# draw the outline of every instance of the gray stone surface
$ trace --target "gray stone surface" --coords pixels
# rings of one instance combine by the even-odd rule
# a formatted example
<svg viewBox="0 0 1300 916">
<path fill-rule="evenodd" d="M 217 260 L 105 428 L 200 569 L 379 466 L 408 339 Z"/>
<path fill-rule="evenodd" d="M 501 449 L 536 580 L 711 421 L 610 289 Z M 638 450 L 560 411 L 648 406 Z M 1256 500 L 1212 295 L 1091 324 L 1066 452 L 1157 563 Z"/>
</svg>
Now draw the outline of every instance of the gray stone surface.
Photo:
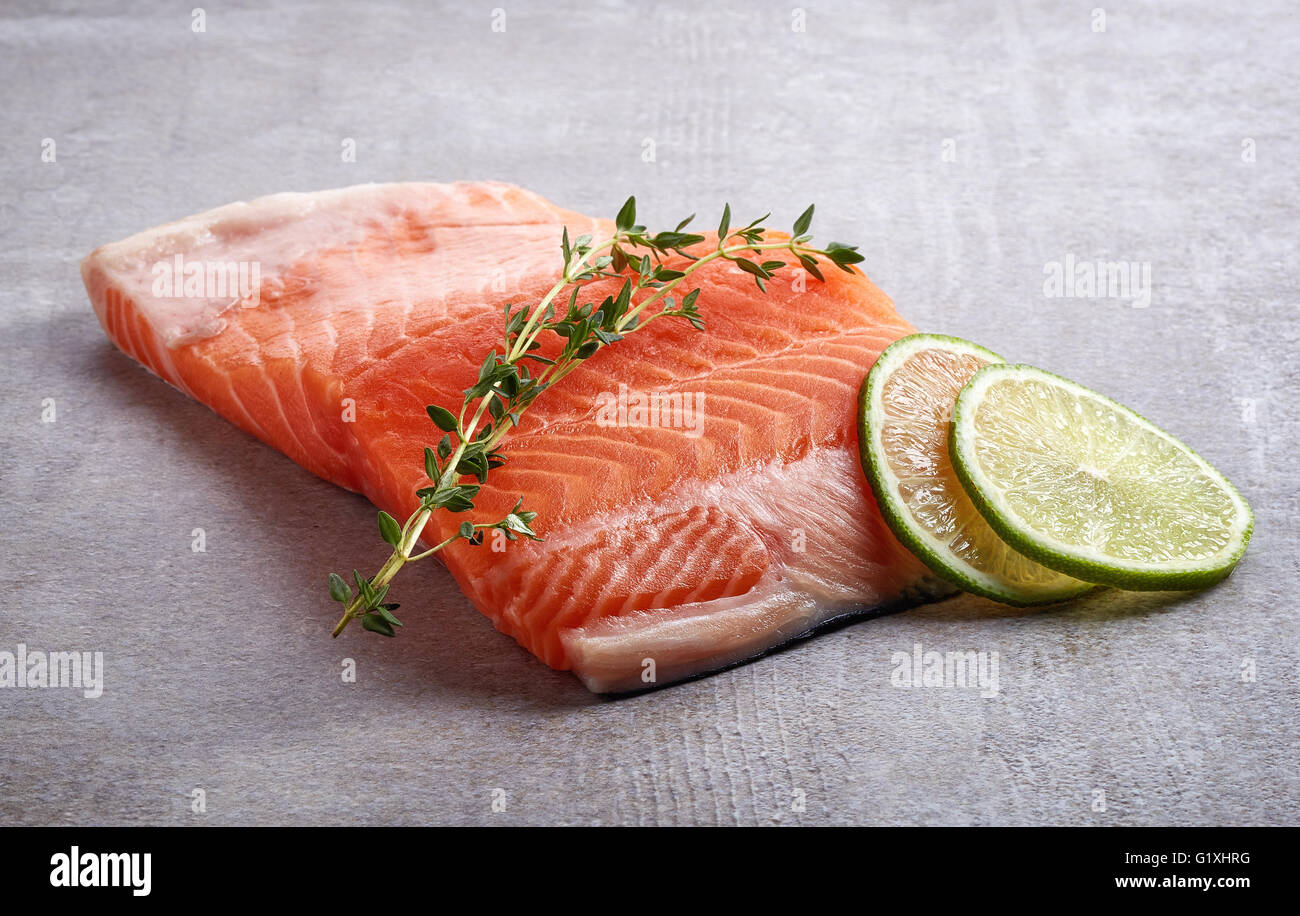
<svg viewBox="0 0 1300 916">
<path fill-rule="evenodd" d="M 804 5 L 806 32 L 789 3 L 477 4 L 206 3 L 206 33 L 192 31 L 188 5 L 7 2 L 0 14 L 0 351 L 3 355 L 0 649 L 102 650 L 106 691 L 93 701 L 72 690 L 0 690 L 0 823 L 1217 824 L 1297 822 L 1296 421 L 1297 85 L 1300 39 L 1294 3 L 1108 4 L 1105 32 L 1093 32 L 1092 3 Z M 1239 484 L 1259 516 L 1255 540 L 1240 570 L 1220 588 L 1198 595 L 1101 595 L 1062 609 L 1022 614 L 966 598 L 848 627 L 734 671 L 636 698 L 606 702 L 533 659 L 474 612 L 439 568 L 402 583 L 407 630 L 393 643 L 356 633 L 332 642 L 321 582 L 327 569 L 376 557 L 372 511 L 158 382 L 106 343 L 79 284 L 78 259 L 96 245 L 232 199 L 375 180 L 507 178 L 575 209 L 607 213 L 635 191 L 651 224 L 694 210 L 773 208 L 783 222 L 816 200 L 821 233 L 862 244 L 869 272 L 917 326 L 972 337 L 1013 358 L 1049 367 L 1122 399 L 1195 445 Z M 925 649 L 999 651 L 1001 692 L 891 687 L 892 652 Z M 1044 297 L 1044 264 L 1066 258 L 1150 262 L 1152 302 Z M 341 682 L 343 658 L 356 659 L 358 683 Z M 206 790 L 207 813 L 190 811 L 194 788 Z M 344 138 L 356 139 L 357 162 L 340 161 Z M 191 552 L 191 530 L 202 527 L 207 552 Z M 491 30 L 495 5 L 506 8 L 505 32 Z M 56 140 L 57 161 L 42 162 L 43 139 Z M 55 399 L 57 422 L 41 422 L 45 398 Z M 492 789 L 506 792 L 506 811 L 491 812 Z"/>
</svg>

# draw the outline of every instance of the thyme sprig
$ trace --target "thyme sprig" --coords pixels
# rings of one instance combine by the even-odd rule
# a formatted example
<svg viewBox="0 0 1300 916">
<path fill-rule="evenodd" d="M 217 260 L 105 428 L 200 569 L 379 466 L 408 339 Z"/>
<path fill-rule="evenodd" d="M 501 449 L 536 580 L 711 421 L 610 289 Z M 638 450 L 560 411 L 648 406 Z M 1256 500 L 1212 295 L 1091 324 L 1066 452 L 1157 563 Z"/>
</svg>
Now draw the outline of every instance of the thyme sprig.
<svg viewBox="0 0 1300 916">
<path fill-rule="evenodd" d="M 344 605 L 344 613 L 332 633 L 337 637 L 352 620 L 359 618 L 364 629 L 391 637 L 402 624 L 393 613 L 399 605 L 385 601 L 391 580 L 406 564 L 431 557 L 458 540 L 481 546 L 488 531 L 500 531 L 507 540 L 542 540 L 532 527 L 537 513 L 522 509 L 522 499 L 502 518 L 489 522 L 463 521 L 451 536 L 418 553 L 419 540 L 435 512 L 465 513 L 475 509 L 475 499 L 492 471 L 507 462 L 498 446 L 537 397 L 599 351 L 660 318 L 679 317 L 702 331 L 698 286 L 677 299 L 671 294 L 708 263 L 724 259 L 753 277 L 759 290 L 789 262 L 765 258 L 765 253 L 787 251 L 811 276 L 824 281 L 818 262 L 823 258 L 847 272 L 864 258 L 855 247 L 832 243 L 824 248 L 813 248 L 809 232 L 814 209 L 811 205 L 795 220 L 789 238 L 768 240 L 765 215 L 740 228 L 733 228 L 730 205 L 725 206 L 713 248 L 699 252 L 706 236 L 686 231 L 695 216 L 683 220 L 672 230 L 652 234 L 636 221 L 636 198 L 629 198 L 615 217 L 615 233 L 597 242 L 588 234 L 571 240 L 565 228 L 561 240 L 563 275 L 535 306 L 504 305 L 503 346 L 488 353 L 457 412 L 432 404 L 425 409 L 442 436 L 434 446 L 424 448 L 424 471 L 431 484 L 416 491 L 420 506 L 403 524 L 382 510 L 378 514 L 378 531 L 392 552 L 377 572 L 367 579 L 354 569 L 355 590 L 341 575 L 329 574 L 329 596 Z M 622 280 L 617 292 L 598 303 L 578 304 L 585 286 L 605 279 Z M 559 352 L 551 358 L 541 354 L 543 334 L 563 339 Z"/>
</svg>

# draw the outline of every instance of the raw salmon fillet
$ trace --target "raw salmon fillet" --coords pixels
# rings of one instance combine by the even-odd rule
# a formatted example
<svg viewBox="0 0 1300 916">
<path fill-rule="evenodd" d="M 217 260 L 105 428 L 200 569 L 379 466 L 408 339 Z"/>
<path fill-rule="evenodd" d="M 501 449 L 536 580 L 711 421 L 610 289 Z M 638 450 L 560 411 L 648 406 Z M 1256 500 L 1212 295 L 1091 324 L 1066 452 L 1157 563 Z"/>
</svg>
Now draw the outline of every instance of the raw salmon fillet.
<svg viewBox="0 0 1300 916">
<path fill-rule="evenodd" d="M 898 607 L 944 591 L 886 529 L 858 464 L 854 416 L 857 388 L 883 347 L 913 329 L 864 275 L 827 268 L 825 283 L 786 269 L 761 294 L 750 276 L 719 262 L 698 271 L 705 333 L 678 319 L 661 319 L 592 358 L 538 400 L 503 445 L 510 462 L 493 473 L 472 516 L 481 522 L 501 518 L 521 495 L 543 542 L 511 541 L 502 552 L 458 542 L 444 552 L 446 565 L 474 605 L 547 665 L 574 671 L 593 692 L 619 692 L 659 685 L 747 660 L 843 617 Z M 536 303 L 560 275 L 559 235 L 609 232 L 610 224 L 556 207 L 533 193 L 500 183 L 368 185 L 309 194 L 279 194 L 212 210 L 97 249 L 83 261 L 83 279 L 100 321 L 114 343 L 160 377 L 325 479 L 363 494 L 401 521 L 417 508 L 424 449 L 441 437 L 423 409 L 430 403 L 457 409 L 488 350 L 501 346 L 504 304 Z M 610 410 L 621 394 L 625 404 L 650 395 L 700 405 L 700 416 L 648 427 L 639 413 Z M 253 295 L 215 285 L 219 265 L 255 265 L 261 282 Z M 442 512 L 425 532 L 425 543 L 440 542 L 466 517 Z M 421 577 L 415 566 L 393 583 L 409 609 Z M 213 282 L 185 290 L 180 279 L 197 263 L 214 275 Z M 609 291 L 599 283 L 579 301 L 599 301 Z M 173 270 L 174 288 L 159 284 Z"/>
</svg>

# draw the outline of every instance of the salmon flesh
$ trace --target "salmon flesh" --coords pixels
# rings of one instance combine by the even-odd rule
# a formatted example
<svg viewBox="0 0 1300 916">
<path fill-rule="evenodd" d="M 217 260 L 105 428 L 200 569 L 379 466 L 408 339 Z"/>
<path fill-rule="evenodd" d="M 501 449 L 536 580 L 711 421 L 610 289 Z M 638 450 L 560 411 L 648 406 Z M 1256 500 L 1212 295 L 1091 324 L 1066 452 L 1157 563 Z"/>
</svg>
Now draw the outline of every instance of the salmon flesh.
<svg viewBox="0 0 1300 916">
<path fill-rule="evenodd" d="M 692 275 L 707 328 L 701 333 L 681 319 L 661 319 L 594 356 L 540 397 L 502 446 L 509 463 L 493 472 L 472 514 L 479 522 L 500 519 L 521 496 L 543 541 L 453 543 L 441 556 L 470 601 L 500 629 L 553 668 L 572 670 L 592 692 L 623 692 L 657 686 L 743 662 L 842 618 L 899 608 L 948 591 L 893 537 L 877 509 L 857 458 L 855 411 L 859 384 L 885 346 L 913 330 L 870 279 L 826 266 L 824 283 L 797 269 L 782 270 L 762 294 L 749 276 L 720 260 Z M 401 521 L 417 509 L 424 448 L 441 437 L 424 410 L 431 403 L 457 411 L 488 350 L 502 347 L 504 305 L 536 304 L 561 275 L 560 235 L 607 234 L 613 225 L 557 207 L 526 190 L 496 182 L 367 185 L 325 192 L 279 194 L 202 213 L 99 248 L 83 260 L 83 280 L 100 321 L 113 342 L 150 371 L 328 481 L 361 493 Z M 427 545 L 448 538 L 466 516 L 438 512 L 423 536 Z M 410 605 L 418 568 L 393 583 Z M 579 300 L 599 302 L 617 283 L 604 279 Z"/>
</svg>

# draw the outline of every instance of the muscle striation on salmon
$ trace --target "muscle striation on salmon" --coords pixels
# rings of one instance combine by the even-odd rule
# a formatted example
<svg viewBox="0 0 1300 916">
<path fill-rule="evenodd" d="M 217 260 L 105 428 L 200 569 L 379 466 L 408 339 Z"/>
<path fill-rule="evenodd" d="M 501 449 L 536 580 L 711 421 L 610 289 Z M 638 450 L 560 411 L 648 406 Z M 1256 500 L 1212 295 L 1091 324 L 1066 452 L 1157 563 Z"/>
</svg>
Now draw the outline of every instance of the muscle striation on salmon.
<svg viewBox="0 0 1300 916">
<path fill-rule="evenodd" d="M 698 272 L 704 334 L 679 321 L 662 321 L 597 354 L 537 401 L 503 445 L 508 458 L 476 500 L 484 518 L 499 518 L 522 496 L 544 541 L 450 545 L 442 557 L 469 599 L 501 629 L 551 667 L 571 670 L 594 692 L 622 692 L 656 686 L 742 662 L 847 616 L 877 613 L 949 592 L 894 538 L 876 508 L 858 461 L 854 412 L 858 387 L 884 346 L 914 330 L 866 276 L 827 270 L 825 283 L 794 270 L 781 271 L 762 294 L 748 275 L 720 262 Z M 114 343 L 157 375 L 325 479 L 361 493 L 400 520 L 417 508 L 425 446 L 437 440 L 424 405 L 459 405 L 487 351 L 501 344 L 503 305 L 536 303 L 560 276 L 559 237 L 609 231 L 610 224 L 556 207 L 533 193 L 497 182 L 367 185 L 308 194 L 280 194 L 218 208 L 99 248 L 82 262 L 83 280 L 100 321 Z M 463 517 L 438 513 L 424 535 L 430 545 L 450 535 Z"/>
</svg>

